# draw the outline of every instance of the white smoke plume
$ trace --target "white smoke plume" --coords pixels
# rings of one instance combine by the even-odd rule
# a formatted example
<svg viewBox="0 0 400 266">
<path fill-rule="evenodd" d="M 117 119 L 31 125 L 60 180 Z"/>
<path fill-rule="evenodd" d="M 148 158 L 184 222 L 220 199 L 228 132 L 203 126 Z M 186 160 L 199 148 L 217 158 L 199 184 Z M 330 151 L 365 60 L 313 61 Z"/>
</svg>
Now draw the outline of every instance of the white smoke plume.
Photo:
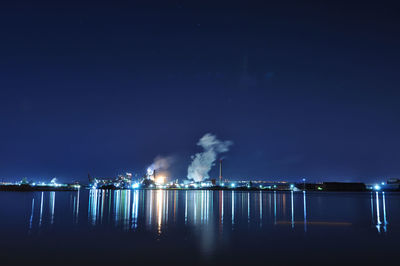
<svg viewBox="0 0 400 266">
<path fill-rule="evenodd" d="M 154 172 L 154 170 L 159 171 L 166 171 L 174 161 L 174 157 L 170 156 L 166 156 L 166 157 L 158 155 L 154 160 L 154 161 L 147 169 L 147 173 L 148 175 L 152 175 Z"/>
<path fill-rule="evenodd" d="M 216 160 L 219 153 L 228 152 L 229 148 L 233 143 L 232 141 L 221 141 L 217 139 L 215 135 L 207 133 L 198 141 L 197 145 L 202 147 L 205 150 L 192 156 L 192 162 L 188 168 L 188 173 L 187 178 L 199 182 L 209 178 L 209 172 L 214 164 L 215 160 Z"/>
</svg>

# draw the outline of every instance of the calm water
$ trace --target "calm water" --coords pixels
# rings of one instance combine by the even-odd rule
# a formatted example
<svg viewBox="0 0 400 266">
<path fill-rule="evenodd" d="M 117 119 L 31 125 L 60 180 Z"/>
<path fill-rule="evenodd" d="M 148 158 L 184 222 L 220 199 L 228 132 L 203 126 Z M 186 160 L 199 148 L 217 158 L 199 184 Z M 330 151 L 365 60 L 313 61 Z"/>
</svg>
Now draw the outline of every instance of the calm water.
<svg viewBox="0 0 400 266">
<path fill-rule="evenodd" d="M 398 265 L 398 244 L 400 240 L 400 193 L 374 193 L 258 192 L 205 191 L 137 191 L 83 190 L 79 192 L 36 192 L 32 193 L 0 192 L 0 253 L 1 265 L 21 264 L 62 265 L 116 265 L 120 264 L 143 265 L 159 264 L 194 265 L 214 264 L 223 265 L 300 265 L 304 264 L 327 265 L 361 263 L 365 265 L 381 264 Z"/>
</svg>

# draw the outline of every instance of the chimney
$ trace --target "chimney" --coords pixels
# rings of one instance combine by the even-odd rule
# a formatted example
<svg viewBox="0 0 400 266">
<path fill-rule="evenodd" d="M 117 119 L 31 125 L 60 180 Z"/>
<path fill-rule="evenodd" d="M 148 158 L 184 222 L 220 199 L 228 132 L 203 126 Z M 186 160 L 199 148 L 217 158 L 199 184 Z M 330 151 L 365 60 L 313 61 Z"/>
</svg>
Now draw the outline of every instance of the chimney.
<svg viewBox="0 0 400 266">
<path fill-rule="evenodd" d="M 222 159 L 220 159 L 219 163 L 220 161 L 220 169 L 219 178 L 220 186 L 222 183 Z"/>
</svg>

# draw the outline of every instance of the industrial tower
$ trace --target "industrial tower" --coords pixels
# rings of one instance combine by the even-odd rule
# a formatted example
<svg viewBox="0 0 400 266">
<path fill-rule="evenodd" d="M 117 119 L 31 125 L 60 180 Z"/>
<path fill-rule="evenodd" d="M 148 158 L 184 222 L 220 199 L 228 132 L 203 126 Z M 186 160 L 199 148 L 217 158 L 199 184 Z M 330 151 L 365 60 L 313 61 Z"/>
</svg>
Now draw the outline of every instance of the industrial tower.
<svg viewBox="0 0 400 266">
<path fill-rule="evenodd" d="M 220 164 L 219 179 L 219 184 L 222 185 L 222 159 L 219 160 Z"/>
</svg>

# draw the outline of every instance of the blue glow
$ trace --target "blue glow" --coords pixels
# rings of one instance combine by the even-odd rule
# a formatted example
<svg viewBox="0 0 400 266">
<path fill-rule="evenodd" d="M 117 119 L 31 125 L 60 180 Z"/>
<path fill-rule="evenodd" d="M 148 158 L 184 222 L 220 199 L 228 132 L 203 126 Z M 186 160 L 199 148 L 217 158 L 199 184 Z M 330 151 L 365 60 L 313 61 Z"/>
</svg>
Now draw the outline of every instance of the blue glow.
<svg viewBox="0 0 400 266">
<path fill-rule="evenodd" d="M 132 188 L 135 189 L 139 188 L 140 184 L 139 186 L 139 183 L 134 183 L 133 185 L 132 183 Z"/>
<path fill-rule="evenodd" d="M 380 190 L 381 188 L 381 186 L 377 185 L 375 185 L 374 188 L 374 190 Z"/>
</svg>

